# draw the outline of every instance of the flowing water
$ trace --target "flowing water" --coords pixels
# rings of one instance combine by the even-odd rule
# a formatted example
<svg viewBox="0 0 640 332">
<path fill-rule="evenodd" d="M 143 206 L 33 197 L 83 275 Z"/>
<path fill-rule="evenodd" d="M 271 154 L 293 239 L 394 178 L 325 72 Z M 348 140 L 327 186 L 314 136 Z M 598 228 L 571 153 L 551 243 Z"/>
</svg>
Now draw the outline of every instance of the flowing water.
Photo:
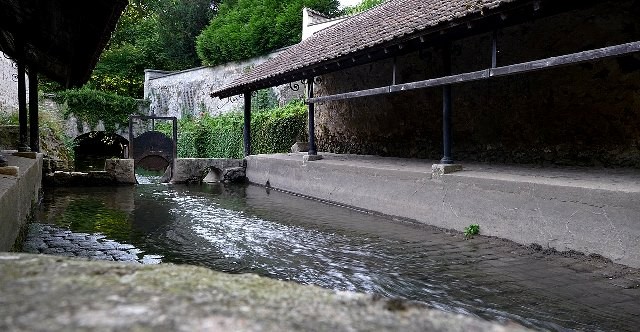
<svg viewBox="0 0 640 332">
<path fill-rule="evenodd" d="M 436 229 L 398 221 L 250 185 L 240 186 L 206 185 L 178 186 L 155 184 L 153 180 L 142 179 L 146 185 L 111 188 L 70 188 L 47 191 L 37 221 L 70 229 L 74 232 L 99 233 L 111 240 L 135 246 L 139 253 L 156 255 L 164 262 L 193 264 L 231 273 L 250 273 L 333 289 L 372 293 L 424 302 L 436 308 L 498 321 L 515 321 L 529 327 L 554 330 L 573 329 L 604 330 L 626 328 L 620 317 L 600 313 L 596 310 L 519 285 L 517 276 L 505 274 L 489 263 L 524 259 L 509 253 L 512 247 L 482 238 L 464 241 L 459 234 L 449 234 Z"/>
</svg>

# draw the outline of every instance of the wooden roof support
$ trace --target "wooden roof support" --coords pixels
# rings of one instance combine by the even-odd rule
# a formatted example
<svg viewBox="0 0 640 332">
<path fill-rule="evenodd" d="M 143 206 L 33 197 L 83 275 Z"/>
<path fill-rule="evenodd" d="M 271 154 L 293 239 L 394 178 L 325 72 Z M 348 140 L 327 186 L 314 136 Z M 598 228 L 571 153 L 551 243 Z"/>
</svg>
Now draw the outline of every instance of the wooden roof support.
<svg viewBox="0 0 640 332">
<path fill-rule="evenodd" d="M 604 59 L 640 52 L 640 41 L 628 43 L 575 53 L 505 66 L 498 67 L 437 78 L 376 88 L 318 97 L 310 98 L 305 102 L 309 103 L 317 103 L 390 93 L 455 84 L 492 78 L 514 75 L 555 68 L 576 64 Z"/>
</svg>

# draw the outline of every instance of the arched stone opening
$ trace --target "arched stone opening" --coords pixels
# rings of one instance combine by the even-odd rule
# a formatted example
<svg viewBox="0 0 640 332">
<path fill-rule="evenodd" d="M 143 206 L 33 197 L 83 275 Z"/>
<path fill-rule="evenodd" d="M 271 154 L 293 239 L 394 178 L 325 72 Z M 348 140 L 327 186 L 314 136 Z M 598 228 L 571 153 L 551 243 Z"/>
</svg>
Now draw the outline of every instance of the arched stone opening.
<svg viewBox="0 0 640 332">
<path fill-rule="evenodd" d="M 217 183 L 221 182 L 222 178 L 222 170 L 216 167 L 209 167 L 205 176 L 202 181 L 202 182 L 209 183 Z"/>
<path fill-rule="evenodd" d="M 79 136 L 74 139 L 75 168 L 80 171 L 99 170 L 104 170 L 104 160 L 111 158 L 126 158 L 125 153 L 129 145 L 129 141 L 118 134 L 101 131 L 93 131 Z"/>
<path fill-rule="evenodd" d="M 164 172 L 170 164 L 169 160 L 159 155 L 149 155 L 142 158 L 136 162 L 135 166 L 143 169 L 149 171 L 160 172 Z"/>
</svg>

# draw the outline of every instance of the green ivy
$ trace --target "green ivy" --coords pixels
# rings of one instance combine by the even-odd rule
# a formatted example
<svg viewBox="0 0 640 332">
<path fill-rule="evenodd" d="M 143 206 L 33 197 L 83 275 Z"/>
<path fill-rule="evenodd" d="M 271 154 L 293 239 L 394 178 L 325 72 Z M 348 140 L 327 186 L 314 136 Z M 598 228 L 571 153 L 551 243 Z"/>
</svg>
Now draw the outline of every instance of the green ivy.
<svg viewBox="0 0 640 332">
<path fill-rule="evenodd" d="M 217 116 L 210 116 L 206 114 L 202 117 L 197 119 L 191 118 L 184 118 L 178 121 L 178 157 L 183 158 L 195 157 L 200 158 L 242 158 L 244 154 L 243 145 L 243 115 L 237 111 Z M 287 152 L 295 141 L 306 140 L 307 122 L 307 113 L 305 105 L 300 101 L 293 101 L 284 106 L 252 113 L 251 125 L 252 137 L 251 141 L 253 154 L 260 154 Z M 167 134 L 171 135 L 171 124 L 158 124 L 158 130 Z"/>
<path fill-rule="evenodd" d="M 73 115 L 81 121 L 87 122 L 91 127 L 95 127 L 101 119 L 104 124 L 106 132 L 115 132 L 118 127 L 124 127 L 128 125 L 130 115 L 140 114 L 139 108 L 140 102 L 134 98 L 122 96 L 112 93 L 84 88 L 82 89 L 74 89 L 57 92 L 55 98 L 58 103 L 64 105 L 63 114 L 66 119 Z"/>
</svg>

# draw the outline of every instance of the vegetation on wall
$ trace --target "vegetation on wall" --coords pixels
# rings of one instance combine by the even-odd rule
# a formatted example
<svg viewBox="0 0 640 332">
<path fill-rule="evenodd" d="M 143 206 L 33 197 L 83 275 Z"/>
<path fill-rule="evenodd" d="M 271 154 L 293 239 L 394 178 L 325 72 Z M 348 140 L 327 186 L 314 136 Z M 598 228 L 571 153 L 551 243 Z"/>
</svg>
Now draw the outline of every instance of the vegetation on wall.
<svg viewBox="0 0 640 332">
<path fill-rule="evenodd" d="M 131 0 L 120 19 L 107 47 L 102 54 L 90 79 L 85 88 L 115 93 L 135 98 L 143 98 L 144 69 L 180 70 L 201 65 L 195 50 L 195 38 L 207 25 L 216 12 L 216 1 L 206 0 Z M 57 84 L 41 78 L 40 88 L 46 92 L 55 92 L 63 89 Z"/>
<path fill-rule="evenodd" d="M 88 123 L 91 127 L 95 127 L 102 119 L 106 132 L 112 132 L 116 131 L 118 127 L 123 127 L 128 125 L 130 115 L 139 114 L 139 101 L 130 97 L 121 96 L 116 94 L 88 89 L 70 89 L 56 93 L 55 101 L 64 106 L 63 111 L 64 118 L 67 118 L 73 115 L 79 120 Z"/>
<path fill-rule="evenodd" d="M 211 117 L 207 114 L 199 118 L 182 118 L 178 124 L 178 156 L 182 158 L 194 157 L 205 158 L 242 158 L 244 154 L 243 145 L 243 115 L 239 112 L 233 112 Z M 307 113 L 305 105 L 300 101 L 294 101 L 282 107 L 277 107 L 252 113 L 251 123 L 252 139 L 252 154 L 270 153 L 287 152 L 293 143 L 306 140 Z M 171 132 L 171 124 L 158 124 L 158 129 L 169 136 Z"/>
<path fill-rule="evenodd" d="M 225 0 L 219 7 L 218 14 L 197 38 L 196 43 L 197 54 L 205 65 L 216 65 L 227 62 L 245 59 L 265 54 L 273 50 L 297 43 L 301 40 L 302 22 L 301 12 L 303 7 L 308 7 L 328 15 L 338 15 L 338 0 L 283 0 L 279 1 L 271 0 Z"/>
<path fill-rule="evenodd" d="M 66 135 L 64 131 L 62 121 L 57 114 L 41 109 L 39 110 L 39 123 L 40 145 L 41 151 L 51 158 L 65 161 L 69 161 L 73 160 L 73 140 Z M 18 112 L 4 112 L 0 109 L 0 126 L 7 125 L 19 126 Z M 9 140 L 9 137 L 4 138 Z M 1 129 L 0 133 L 3 133 Z"/>
<path fill-rule="evenodd" d="M 108 47 L 102 54 L 90 81 L 87 86 L 98 90 L 114 92 L 119 94 L 142 99 L 143 91 L 144 69 L 180 70 L 198 66 L 199 62 L 195 48 L 195 37 L 207 26 L 215 11 L 210 0 L 132 0 L 120 20 Z"/>
</svg>

